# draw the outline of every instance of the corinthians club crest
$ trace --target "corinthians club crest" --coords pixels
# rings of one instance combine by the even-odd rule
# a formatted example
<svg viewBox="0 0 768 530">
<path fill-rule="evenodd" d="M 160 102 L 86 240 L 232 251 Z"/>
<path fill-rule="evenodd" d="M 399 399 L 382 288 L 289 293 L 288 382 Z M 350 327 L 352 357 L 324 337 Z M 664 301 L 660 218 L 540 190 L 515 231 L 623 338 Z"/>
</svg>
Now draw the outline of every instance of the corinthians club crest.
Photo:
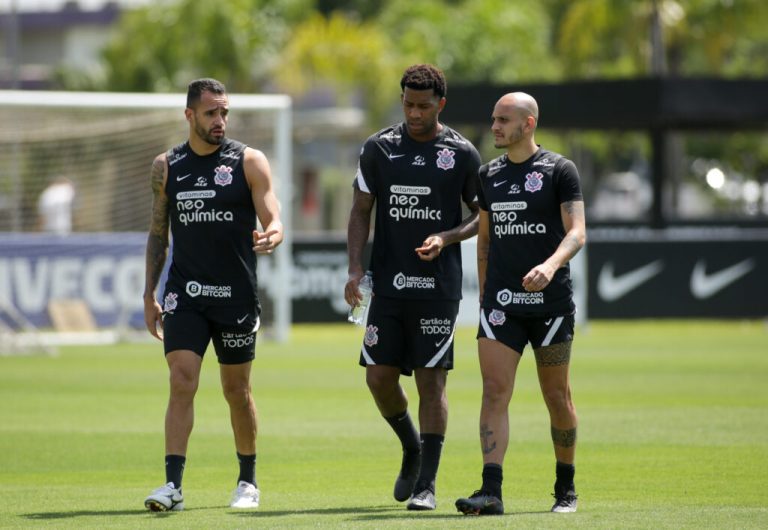
<svg viewBox="0 0 768 530">
<path fill-rule="evenodd" d="M 164 306 L 163 311 L 168 313 L 176 309 L 178 303 L 177 301 L 178 295 L 173 292 L 169 292 L 166 296 L 164 300 Z"/>
<path fill-rule="evenodd" d="M 368 325 L 364 337 L 364 342 L 366 346 L 371 347 L 378 343 L 378 326 Z"/>
<path fill-rule="evenodd" d="M 525 190 L 529 192 L 534 192 L 539 191 L 542 187 L 543 174 L 537 172 L 533 172 L 526 175 Z"/>
<path fill-rule="evenodd" d="M 488 322 L 495 326 L 503 325 L 506 319 L 506 316 L 504 312 L 497 309 L 493 309 L 490 314 L 488 318 Z"/>
<path fill-rule="evenodd" d="M 436 164 L 438 168 L 445 170 L 452 169 L 455 165 L 455 152 L 449 149 L 445 148 L 437 152 L 437 159 Z"/>
<path fill-rule="evenodd" d="M 225 186 L 230 185 L 233 179 L 232 176 L 232 168 L 224 165 L 215 168 L 214 181 L 216 185 Z"/>
</svg>

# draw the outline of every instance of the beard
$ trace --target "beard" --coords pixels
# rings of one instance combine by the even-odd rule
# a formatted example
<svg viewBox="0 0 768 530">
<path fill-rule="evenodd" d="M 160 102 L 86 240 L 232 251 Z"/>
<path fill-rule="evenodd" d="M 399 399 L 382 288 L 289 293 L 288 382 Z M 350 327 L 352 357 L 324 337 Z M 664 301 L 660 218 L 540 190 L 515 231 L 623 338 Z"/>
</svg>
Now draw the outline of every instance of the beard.
<svg viewBox="0 0 768 530">
<path fill-rule="evenodd" d="M 211 145 L 221 145 L 226 135 L 214 136 L 210 130 L 206 130 L 196 124 L 195 127 L 195 131 L 198 137 L 207 143 Z"/>
<path fill-rule="evenodd" d="M 513 145 L 521 141 L 524 137 L 523 125 L 520 125 L 517 129 L 512 131 L 510 135 L 499 140 L 493 145 L 497 148 L 505 148 Z"/>
</svg>

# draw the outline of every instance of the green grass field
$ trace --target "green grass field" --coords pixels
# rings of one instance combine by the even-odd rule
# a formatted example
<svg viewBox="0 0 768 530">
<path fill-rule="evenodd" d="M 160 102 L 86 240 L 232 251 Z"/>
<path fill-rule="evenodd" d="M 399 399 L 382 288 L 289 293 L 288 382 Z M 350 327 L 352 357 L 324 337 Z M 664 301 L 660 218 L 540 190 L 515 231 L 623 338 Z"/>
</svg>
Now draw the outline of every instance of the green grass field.
<svg viewBox="0 0 768 530">
<path fill-rule="evenodd" d="M 438 509 L 430 513 L 411 513 L 391 498 L 392 484 L 399 467 L 399 444 L 377 412 L 364 384 L 364 370 L 357 365 L 361 329 L 343 325 L 294 327 L 290 344 L 259 343 L 253 373 L 253 388 L 260 416 L 257 469 L 263 507 L 245 514 L 226 507 L 238 473 L 227 409 L 220 390 L 215 356 L 210 352 L 205 362 L 184 481 L 186 511 L 172 514 L 150 514 L 143 509 L 144 496 L 164 482 L 162 425 L 167 395 L 167 372 L 159 343 L 63 348 L 57 357 L 0 357 L 0 528 L 493 528 L 768 528 L 765 466 L 768 461 L 768 327 L 765 322 L 677 322 L 593 323 L 577 334 L 572 367 L 574 397 L 580 419 L 576 482 L 580 498 L 578 514 L 549 514 L 554 468 L 547 415 L 539 391 L 530 349 L 523 358 L 510 411 L 511 437 L 505 468 L 504 497 L 507 515 L 495 518 L 468 518 L 457 513 L 452 502 L 479 487 L 481 463 L 477 427 L 481 389 L 473 328 L 457 331 L 456 368 L 449 377 L 450 420 L 437 487 Z M 414 412 L 417 398 L 411 378 L 404 381 Z"/>
</svg>

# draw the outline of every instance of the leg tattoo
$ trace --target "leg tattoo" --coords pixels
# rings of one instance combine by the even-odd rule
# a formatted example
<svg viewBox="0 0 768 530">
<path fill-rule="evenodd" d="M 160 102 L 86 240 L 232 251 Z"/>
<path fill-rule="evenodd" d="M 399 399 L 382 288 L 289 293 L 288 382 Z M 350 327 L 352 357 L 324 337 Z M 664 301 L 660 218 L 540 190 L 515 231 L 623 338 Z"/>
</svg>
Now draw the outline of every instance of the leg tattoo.
<svg viewBox="0 0 768 530">
<path fill-rule="evenodd" d="M 535 357 L 538 365 L 544 367 L 559 366 L 567 364 L 570 362 L 571 349 L 572 342 L 569 341 L 548 346 L 541 347 L 534 350 Z"/>
<path fill-rule="evenodd" d="M 577 429 L 576 428 L 564 430 L 556 429 L 555 427 L 551 427 L 551 435 L 553 443 L 558 446 L 563 447 L 571 447 L 575 446 L 576 440 Z"/>
<path fill-rule="evenodd" d="M 480 426 L 480 433 L 482 450 L 483 454 L 488 454 L 492 452 L 496 447 L 496 441 L 491 441 L 490 437 L 493 435 L 493 431 L 489 431 L 488 425 L 484 424 Z"/>
</svg>

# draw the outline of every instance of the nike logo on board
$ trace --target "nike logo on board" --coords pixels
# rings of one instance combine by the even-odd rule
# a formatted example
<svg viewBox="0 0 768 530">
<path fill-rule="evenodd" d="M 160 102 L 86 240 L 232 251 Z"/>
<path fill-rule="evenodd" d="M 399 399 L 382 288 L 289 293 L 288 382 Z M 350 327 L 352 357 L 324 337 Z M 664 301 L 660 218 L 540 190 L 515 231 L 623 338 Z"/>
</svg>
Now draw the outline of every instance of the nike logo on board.
<svg viewBox="0 0 768 530">
<path fill-rule="evenodd" d="M 748 273 L 754 268 L 755 264 L 753 259 L 749 258 L 719 271 L 709 274 L 706 273 L 706 264 L 705 260 L 698 260 L 695 265 L 691 275 L 690 284 L 691 292 L 696 299 L 704 299 L 709 298 Z"/>
<path fill-rule="evenodd" d="M 657 260 L 641 267 L 622 274 L 617 276 L 614 273 L 613 262 L 608 262 L 604 264 L 598 277 L 597 288 L 598 295 L 605 301 L 610 302 L 620 299 L 628 293 L 658 274 L 663 268 L 663 264 L 662 260 Z"/>
<path fill-rule="evenodd" d="M 187 174 L 183 176 L 177 176 L 176 180 L 178 181 L 182 181 L 187 178 L 191 176 L 191 174 Z"/>
</svg>

